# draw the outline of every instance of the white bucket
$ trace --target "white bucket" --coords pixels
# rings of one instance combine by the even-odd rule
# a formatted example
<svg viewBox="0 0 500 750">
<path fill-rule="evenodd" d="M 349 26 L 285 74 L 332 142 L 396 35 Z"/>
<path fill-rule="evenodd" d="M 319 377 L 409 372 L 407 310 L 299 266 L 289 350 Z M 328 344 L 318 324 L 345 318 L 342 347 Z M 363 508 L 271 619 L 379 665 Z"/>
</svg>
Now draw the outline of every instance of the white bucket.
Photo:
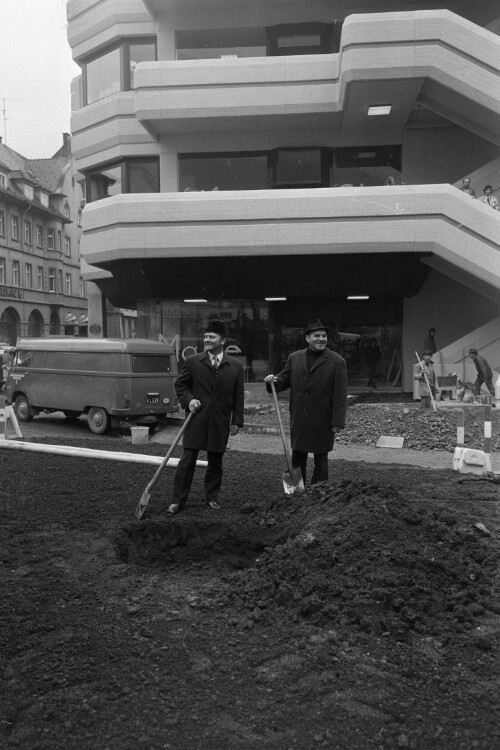
<svg viewBox="0 0 500 750">
<path fill-rule="evenodd" d="M 149 427 L 136 426 L 131 428 L 131 440 L 132 444 L 136 445 L 141 444 L 147 444 L 149 437 Z"/>
</svg>

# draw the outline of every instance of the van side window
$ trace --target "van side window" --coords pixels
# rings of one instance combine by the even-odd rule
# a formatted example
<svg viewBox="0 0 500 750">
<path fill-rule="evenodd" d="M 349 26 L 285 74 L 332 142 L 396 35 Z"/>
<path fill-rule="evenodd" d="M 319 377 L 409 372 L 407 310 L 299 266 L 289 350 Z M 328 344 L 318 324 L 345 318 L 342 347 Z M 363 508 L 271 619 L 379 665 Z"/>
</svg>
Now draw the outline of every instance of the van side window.
<svg viewBox="0 0 500 750">
<path fill-rule="evenodd" d="M 139 355 L 132 355 L 132 371 L 135 373 L 166 373 L 170 372 L 170 356 Z"/>
<path fill-rule="evenodd" d="M 16 359 L 16 365 L 23 367 L 32 367 L 33 353 L 34 352 L 22 350 L 17 352 Z"/>
<path fill-rule="evenodd" d="M 48 369 L 74 371 L 101 372 L 105 373 L 112 372 L 121 373 L 128 372 L 127 359 L 122 353 L 98 352 L 74 352 L 52 351 L 47 353 L 46 368 Z"/>
</svg>

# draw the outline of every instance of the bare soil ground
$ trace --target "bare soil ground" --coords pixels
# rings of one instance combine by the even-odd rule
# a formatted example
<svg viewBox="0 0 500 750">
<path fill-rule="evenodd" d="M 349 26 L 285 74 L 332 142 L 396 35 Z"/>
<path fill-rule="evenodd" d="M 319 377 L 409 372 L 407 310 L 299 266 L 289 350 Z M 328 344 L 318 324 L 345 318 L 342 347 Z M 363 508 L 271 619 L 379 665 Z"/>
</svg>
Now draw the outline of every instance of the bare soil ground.
<svg viewBox="0 0 500 750">
<path fill-rule="evenodd" d="M 202 472 L 197 473 L 188 511 L 173 518 L 164 514 L 172 473 L 165 470 L 141 522 L 134 519 L 136 505 L 154 470 L 148 467 L 103 461 L 2 451 L 0 455 L 1 499 L 0 596 L 0 747 L 28 750 L 175 750 L 332 749 L 494 750 L 500 746 L 500 574 L 500 487 L 496 479 L 402 466 L 331 462 L 331 481 L 290 499 L 282 494 L 282 457 L 231 452 L 226 455 L 222 511 L 207 511 L 203 505 Z M 114 440 L 84 440 L 71 444 L 163 454 L 165 445 L 121 446 Z"/>
</svg>

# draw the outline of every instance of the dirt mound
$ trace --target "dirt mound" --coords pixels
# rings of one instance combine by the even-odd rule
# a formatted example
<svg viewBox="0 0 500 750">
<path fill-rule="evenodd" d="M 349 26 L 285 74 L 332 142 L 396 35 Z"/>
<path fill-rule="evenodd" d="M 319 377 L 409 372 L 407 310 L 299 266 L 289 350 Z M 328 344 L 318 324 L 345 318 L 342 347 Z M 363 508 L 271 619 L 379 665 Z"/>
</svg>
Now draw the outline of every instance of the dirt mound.
<svg viewBox="0 0 500 750">
<path fill-rule="evenodd" d="M 345 480 L 335 484 L 320 483 L 288 505 L 287 540 L 273 548 L 268 547 L 252 568 L 241 573 L 229 598 L 235 598 L 248 610 L 247 623 L 264 622 L 277 616 L 282 618 L 285 610 L 292 619 L 306 618 L 315 625 L 342 624 L 377 634 L 387 633 L 399 639 L 405 639 L 410 632 L 439 636 L 459 631 L 482 613 L 491 593 L 492 581 L 498 556 L 488 538 L 472 527 L 462 526 L 458 515 L 449 510 L 433 509 L 429 504 L 412 500 L 411 505 L 393 488 L 359 480 Z"/>
</svg>

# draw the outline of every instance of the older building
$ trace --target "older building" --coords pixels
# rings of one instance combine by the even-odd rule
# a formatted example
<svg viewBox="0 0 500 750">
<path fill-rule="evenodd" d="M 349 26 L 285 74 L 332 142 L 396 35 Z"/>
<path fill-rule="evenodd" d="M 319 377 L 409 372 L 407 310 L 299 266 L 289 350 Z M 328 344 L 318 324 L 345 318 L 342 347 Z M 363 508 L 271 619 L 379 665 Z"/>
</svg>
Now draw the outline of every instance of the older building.
<svg viewBox="0 0 500 750">
<path fill-rule="evenodd" d="M 47 159 L 27 159 L 0 142 L 0 342 L 14 344 L 19 336 L 37 337 L 51 334 L 87 335 L 87 302 L 85 296 L 85 283 L 80 272 L 79 245 L 82 228 L 82 192 L 74 177 L 69 136 L 65 134 L 63 146 L 54 157 Z"/>
<path fill-rule="evenodd" d="M 137 309 L 137 334 L 174 341 L 180 360 L 200 347 L 205 322 L 215 315 L 227 321 L 234 350 L 243 357 L 249 379 L 280 367 L 289 352 L 303 343 L 303 323 L 316 316 L 329 324 L 348 365 L 351 384 L 366 377 L 363 343 L 373 337 L 381 343 L 383 378 L 412 391 L 412 368 L 429 328 L 437 329 L 436 340 L 446 362 L 457 363 L 470 343 L 482 350 L 495 368 L 500 367 L 500 214 L 459 188 L 467 175 L 479 199 L 487 182 L 498 195 L 500 156 L 499 51 L 500 10 L 495 0 L 449 2 L 402 0 L 68 0 L 68 38 L 83 74 L 78 82 L 82 106 L 72 115 L 73 152 L 86 184 L 83 249 L 87 275 L 114 306 Z M 99 327 L 102 304 L 90 305 L 90 318 Z"/>
</svg>

